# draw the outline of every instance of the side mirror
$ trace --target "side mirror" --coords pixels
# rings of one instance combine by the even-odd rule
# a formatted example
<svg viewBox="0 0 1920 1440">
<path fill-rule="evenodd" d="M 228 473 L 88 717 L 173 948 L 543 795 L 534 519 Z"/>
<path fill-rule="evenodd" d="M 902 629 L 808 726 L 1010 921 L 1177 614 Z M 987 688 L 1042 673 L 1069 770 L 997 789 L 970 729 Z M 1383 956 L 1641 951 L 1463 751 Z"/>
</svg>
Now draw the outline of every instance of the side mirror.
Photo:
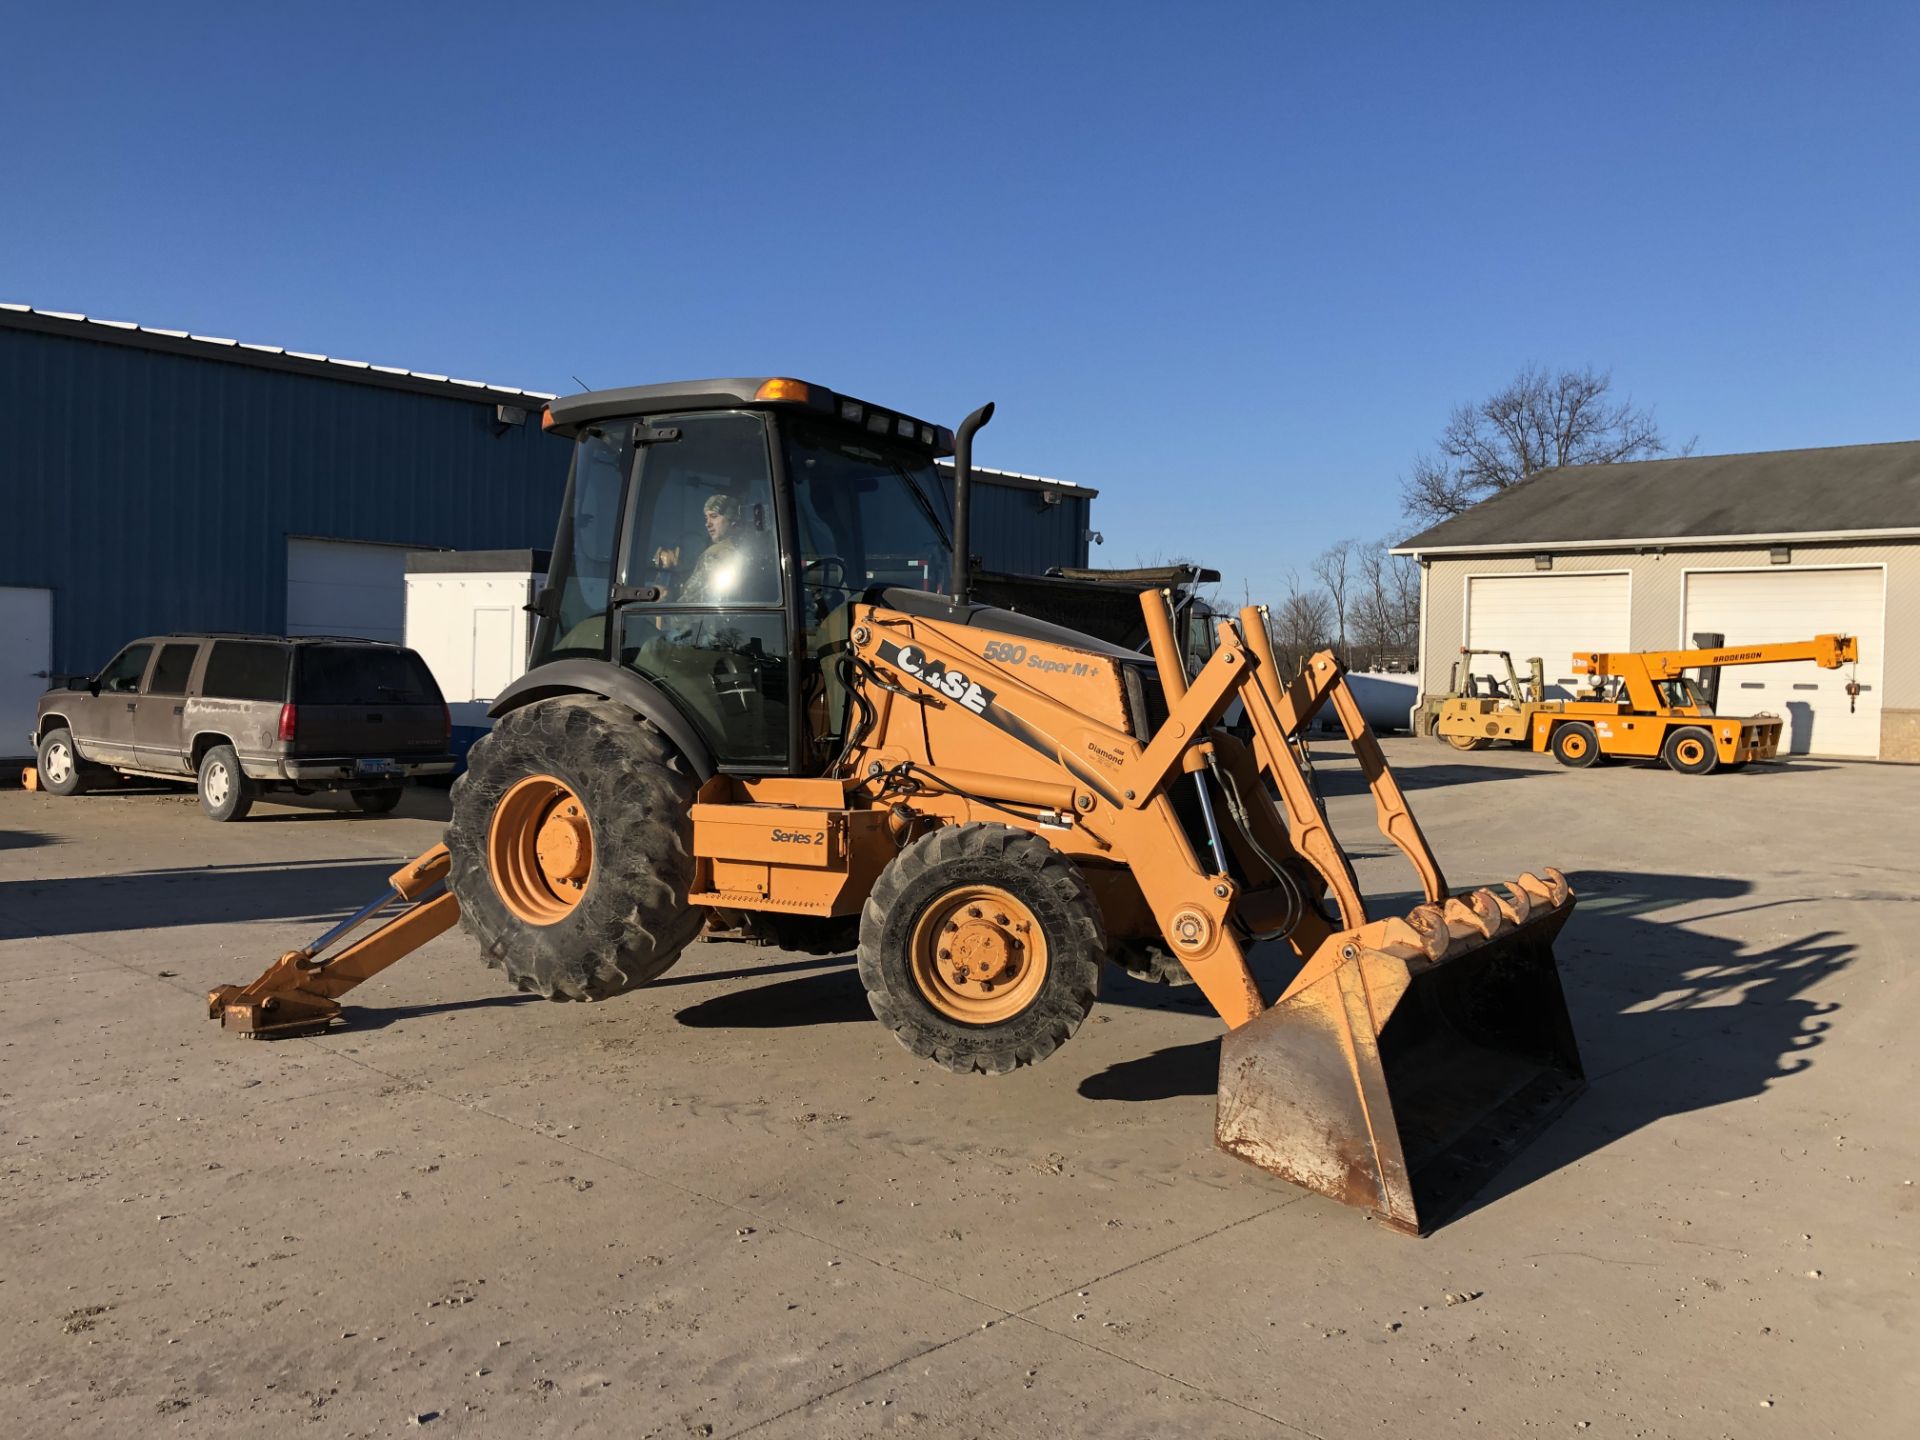
<svg viewBox="0 0 1920 1440">
<path fill-rule="evenodd" d="M 92 696 L 98 697 L 101 692 L 101 679 L 97 676 L 92 676 L 86 682 L 86 687 Z"/>
</svg>

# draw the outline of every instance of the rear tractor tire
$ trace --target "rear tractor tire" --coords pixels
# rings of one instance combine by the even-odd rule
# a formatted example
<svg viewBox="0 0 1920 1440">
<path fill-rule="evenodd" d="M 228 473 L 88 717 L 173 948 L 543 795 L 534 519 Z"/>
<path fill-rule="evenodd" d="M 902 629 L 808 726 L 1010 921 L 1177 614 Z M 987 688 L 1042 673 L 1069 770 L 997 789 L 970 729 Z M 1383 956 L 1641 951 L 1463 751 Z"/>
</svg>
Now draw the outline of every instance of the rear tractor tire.
<svg viewBox="0 0 1920 1440">
<path fill-rule="evenodd" d="M 873 1012 L 905 1048 L 954 1072 L 1000 1074 L 1044 1059 L 1077 1030 L 1094 1004 L 1106 943 L 1098 906 L 1074 863 L 1037 836 L 1005 825 L 975 823 L 938 829 L 907 847 L 882 873 L 863 909 L 857 966 Z"/>
<path fill-rule="evenodd" d="M 568 695 L 511 711 L 469 751 L 468 769 L 452 790 L 452 817 L 445 836 L 450 856 L 449 884 L 460 905 L 462 926 L 479 942 L 486 964 L 502 971 L 520 990 L 556 1000 L 603 1000 L 645 984 L 667 971 L 699 931 L 704 913 L 687 902 L 693 879 L 691 805 L 697 787 L 678 752 L 653 725 L 610 701 Z"/>
<path fill-rule="evenodd" d="M 1561 764 L 1574 768 L 1587 768 L 1600 763 L 1604 757 L 1594 728 L 1585 722 L 1575 721 L 1558 726 L 1552 733 L 1550 748 L 1554 756 Z"/>
<path fill-rule="evenodd" d="M 1712 772 L 1719 764 L 1718 754 L 1712 734 L 1704 728 L 1688 726 L 1675 729 L 1669 733 L 1662 748 L 1662 756 L 1669 768 L 1679 773 L 1693 775 L 1703 775 Z"/>
</svg>

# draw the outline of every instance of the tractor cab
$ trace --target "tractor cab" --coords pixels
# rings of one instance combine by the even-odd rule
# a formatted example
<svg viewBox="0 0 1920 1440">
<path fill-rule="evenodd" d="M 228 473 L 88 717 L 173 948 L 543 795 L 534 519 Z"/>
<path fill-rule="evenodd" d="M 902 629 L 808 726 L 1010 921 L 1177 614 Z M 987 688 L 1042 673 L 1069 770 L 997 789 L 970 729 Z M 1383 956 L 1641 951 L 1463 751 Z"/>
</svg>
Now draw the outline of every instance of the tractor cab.
<svg viewBox="0 0 1920 1440">
<path fill-rule="evenodd" d="M 574 456 L 530 659 L 534 667 L 568 660 L 614 664 L 658 689 L 693 729 L 719 769 L 742 774 L 818 774 L 837 750 L 846 712 L 846 689 L 836 673 L 847 640 L 848 602 L 880 588 L 951 594 L 955 532 L 953 495 L 933 462 L 956 451 L 952 430 L 792 379 L 722 379 L 594 392 L 551 402 L 542 426 L 574 440 Z"/>
</svg>

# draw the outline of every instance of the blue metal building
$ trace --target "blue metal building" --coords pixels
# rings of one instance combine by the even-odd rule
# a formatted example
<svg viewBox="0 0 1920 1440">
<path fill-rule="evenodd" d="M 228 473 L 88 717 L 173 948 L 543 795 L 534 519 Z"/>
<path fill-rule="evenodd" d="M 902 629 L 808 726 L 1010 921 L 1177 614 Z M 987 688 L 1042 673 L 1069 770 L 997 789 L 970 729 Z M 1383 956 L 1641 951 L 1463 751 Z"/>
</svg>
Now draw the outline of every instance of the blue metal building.
<svg viewBox="0 0 1920 1440">
<path fill-rule="evenodd" d="M 1098 490 L 1076 484 L 976 464 L 970 547 L 985 569 L 1012 574 L 1043 574 L 1056 567 L 1084 568 L 1089 564 L 1089 545 L 1097 536 L 1091 525 L 1091 503 Z M 952 468 L 942 461 L 941 471 L 950 476 Z"/>
<path fill-rule="evenodd" d="M 0 308 L 0 552 L 0 739 L 27 728 L 43 674 L 92 672 L 132 636 L 172 630 L 355 633 L 399 640 L 403 611 L 407 550 L 527 549 L 551 543 L 569 457 L 569 446 L 539 428 L 544 393 L 14 305 Z M 1086 563 L 1092 489 L 990 470 L 975 489 L 974 546 L 989 569 L 1030 572 Z"/>
<path fill-rule="evenodd" d="M 183 334 L 0 307 L 0 391 L 10 398 L 0 418 L 0 587 L 50 591 L 51 670 L 90 672 L 133 635 L 172 630 L 215 629 L 274 633 L 309 628 L 289 607 L 327 615 L 328 589 L 342 612 L 361 615 L 385 580 L 365 563 L 391 547 L 392 596 L 400 598 L 406 549 L 522 547 L 550 543 L 570 448 L 538 427 L 542 394 Z"/>
</svg>

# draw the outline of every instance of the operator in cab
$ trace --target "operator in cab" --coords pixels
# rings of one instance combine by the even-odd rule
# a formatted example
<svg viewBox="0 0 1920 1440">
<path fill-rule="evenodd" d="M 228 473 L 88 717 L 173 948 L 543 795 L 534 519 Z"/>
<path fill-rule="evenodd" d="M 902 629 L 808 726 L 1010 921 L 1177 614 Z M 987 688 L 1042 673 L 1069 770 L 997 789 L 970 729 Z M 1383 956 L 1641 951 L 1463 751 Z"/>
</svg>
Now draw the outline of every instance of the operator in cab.
<svg viewBox="0 0 1920 1440">
<path fill-rule="evenodd" d="M 777 587 L 777 574 L 762 563 L 766 552 L 763 533 L 743 524 L 740 501 L 732 495 L 720 493 L 707 497 L 702 510 L 709 543 L 670 598 L 691 604 L 766 603 L 778 596 L 760 594 L 770 579 Z M 661 547 L 653 557 L 655 565 L 664 572 L 678 571 L 684 547 Z"/>
</svg>

